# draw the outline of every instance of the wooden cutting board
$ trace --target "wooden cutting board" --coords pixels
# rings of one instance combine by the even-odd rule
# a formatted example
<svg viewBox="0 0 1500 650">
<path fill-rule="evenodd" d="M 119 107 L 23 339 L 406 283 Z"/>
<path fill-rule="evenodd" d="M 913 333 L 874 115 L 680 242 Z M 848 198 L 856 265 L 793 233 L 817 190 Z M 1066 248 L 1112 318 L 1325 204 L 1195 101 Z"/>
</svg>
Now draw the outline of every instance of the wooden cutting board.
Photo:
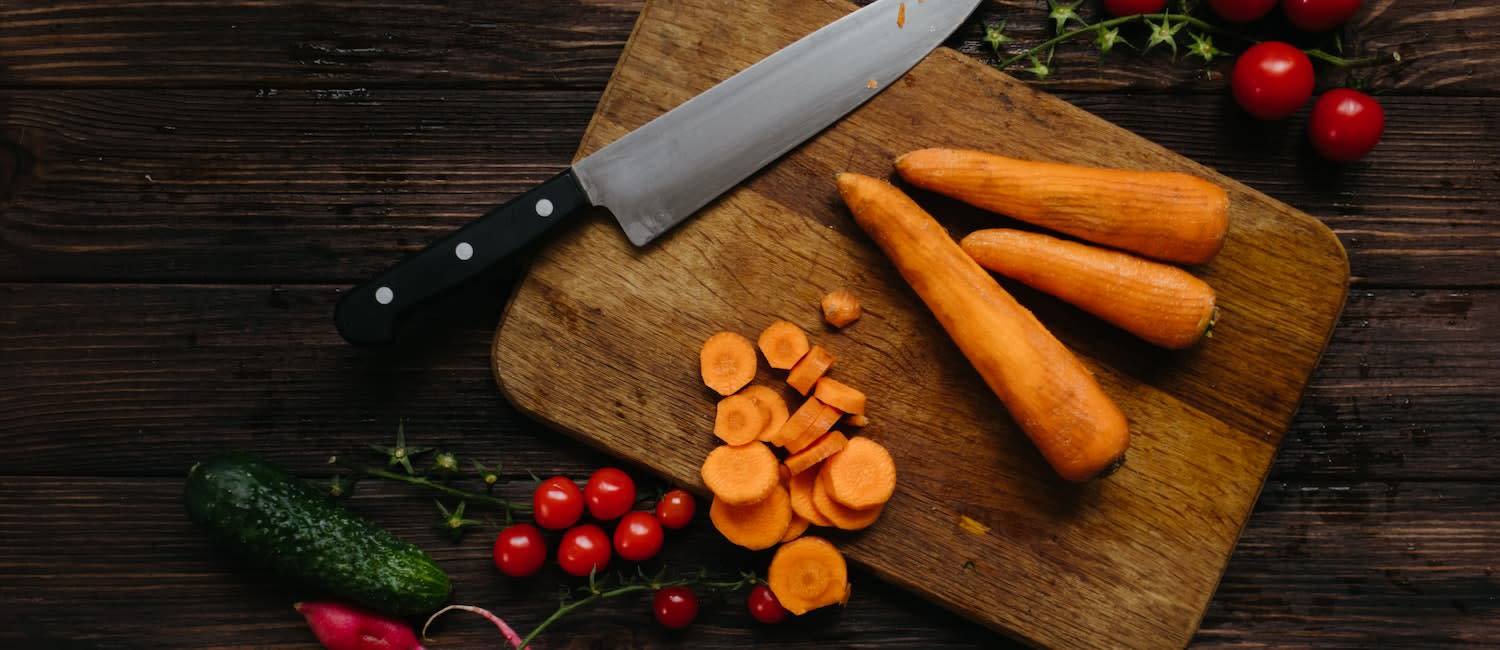
<svg viewBox="0 0 1500 650">
<path fill-rule="evenodd" d="M 644 249 L 634 249 L 602 210 L 548 244 L 513 295 L 493 343 L 494 370 L 501 390 L 518 408 L 553 427 L 704 494 L 697 467 L 713 445 L 714 398 L 696 374 L 700 342 L 720 329 L 753 336 L 776 318 L 792 319 L 838 356 L 831 374 L 868 392 L 871 424 L 861 432 L 889 446 L 899 465 L 900 489 L 875 527 L 855 534 L 823 531 L 865 570 L 1029 644 L 1075 648 L 1184 646 L 1193 636 L 1262 486 L 1274 455 L 1343 305 L 1349 275 L 1345 252 L 1330 231 L 1314 219 L 952 50 L 940 49 L 872 101 Z M 832 176 L 845 169 L 889 178 L 895 154 L 926 146 L 969 146 L 1017 157 L 1197 173 L 1222 184 L 1232 195 L 1232 228 L 1220 257 L 1192 270 L 1218 289 L 1222 313 L 1212 338 L 1184 353 L 1156 350 L 1067 305 L 1017 286 L 1014 293 L 1089 364 L 1132 422 L 1133 442 L 1125 468 L 1104 480 L 1077 486 L 1058 480 L 922 305 L 851 218 L 837 197 Z M 840 0 L 737 3 L 729 10 L 716 0 L 653 0 L 647 3 L 579 150 L 584 155 L 855 7 Z M 864 318 L 841 332 L 821 325 L 817 304 L 823 293 L 848 288 L 864 301 Z M 959 237 L 974 228 L 1008 222 L 927 194 L 913 194 Z M 778 386 L 781 374 L 762 370 L 761 381 Z M 849 607 L 860 606 L 857 583 Z"/>
</svg>

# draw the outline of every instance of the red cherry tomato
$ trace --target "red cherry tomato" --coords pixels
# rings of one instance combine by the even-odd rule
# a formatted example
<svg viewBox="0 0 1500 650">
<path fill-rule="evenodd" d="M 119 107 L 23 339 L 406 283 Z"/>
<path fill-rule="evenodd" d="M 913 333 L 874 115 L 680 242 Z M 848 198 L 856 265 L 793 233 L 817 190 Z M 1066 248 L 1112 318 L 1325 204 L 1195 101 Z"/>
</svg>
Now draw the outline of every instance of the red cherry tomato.
<svg viewBox="0 0 1500 650">
<path fill-rule="evenodd" d="M 505 527 L 498 535 L 493 547 L 493 560 L 496 567 L 503 573 L 512 577 L 526 577 L 535 574 L 542 568 L 547 556 L 546 544 L 540 529 L 528 522 Z"/>
<path fill-rule="evenodd" d="M 616 525 L 613 537 L 614 551 L 621 557 L 630 561 L 644 561 L 656 555 L 663 545 L 664 533 L 661 523 L 650 513 L 638 511 L 625 514 Z"/>
<path fill-rule="evenodd" d="M 584 486 L 584 493 L 589 513 L 593 517 L 601 521 L 609 521 L 620 517 L 631 510 L 634 505 L 636 497 L 636 487 L 630 476 L 620 469 L 609 467 L 605 467 L 595 471 Z"/>
<path fill-rule="evenodd" d="M 1267 41 L 1252 46 L 1239 56 L 1231 72 L 1231 91 L 1237 103 L 1250 114 L 1265 121 L 1288 118 L 1310 99 L 1314 88 L 1314 71 L 1312 63 L 1305 53 L 1293 46 L 1280 41 Z"/>
<path fill-rule="evenodd" d="M 563 535 L 557 553 L 558 565 L 569 575 L 581 577 L 594 573 L 602 572 L 608 564 L 611 557 L 610 539 L 601 527 L 591 522 L 568 529 Z"/>
<path fill-rule="evenodd" d="M 671 629 L 679 629 L 687 626 L 694 620 L 698 611 L 698 599 L 695 593 L 689 588 L 685 586 L 673 586 L 658 590 L 653 598 L 653 615 L 661 625 Z"/>
<path fill-rule="evenodd" d="M 1311 32 L 1324 32 L 1345 23 L 1359 11 L 1362 0 L 1281 0 L 1282 12 L 1291 24 L 1301 30 Z"/>
<path fill-rule="evenodd" d="M 1275 6 L 1277 0 L 1208 0 L 1209 5 L 1215 14 L 1226 21 L 1234 23 L 1248 23 L 1256 20 L 1268 14 Z"/>
<path fill-rule="evenodd" d="M 764 624 L 774 624 L 779 623 L 785 619 L 789 613 L 780 603 L 777 598 L 766 584 L 757 584 L 752 589 L 747 598 L 747 606 L 753 618 Z"/>
<path fill-rule="evenodd" d="M 1374 98 L 1362 92 L 1345 87 L 1325 92 L 1314 104 L 1309 115 L 1308 130 L 1309 138 L 1315 150 L 1324 158 L 1338 162 L 1351 162 L 1364 157 L 1375 147 L 1383 134 L 1385 120 L 1383 108 Z"/>
<path fill-rule="evenodd" d="M 1166 0 L 1104 0 L 1104 6 L 1107 12 L 1114 16 L 1120 17 L 1132 15 L 1160 13 L 1165 8 Z"/>
<path fill-rule="evenodd" d="M 555 476 L 542 481 L 533 492 L 533 518 L 540 527 L 552 530 L 558 530 L 566 528 L 578 522 L 584 510 L 584 498 L 576 483 L 564 476 Z"/>
<path fill-rule="evenodd" d="M 670 529 L 679 529 L 688 525 L 693 518 L 696 506 L 694 497 L 687 491 L 680 489 L 672 489 L 665 493 L 655 507 L 655 516 L 663 527 Z"/>
</svg>

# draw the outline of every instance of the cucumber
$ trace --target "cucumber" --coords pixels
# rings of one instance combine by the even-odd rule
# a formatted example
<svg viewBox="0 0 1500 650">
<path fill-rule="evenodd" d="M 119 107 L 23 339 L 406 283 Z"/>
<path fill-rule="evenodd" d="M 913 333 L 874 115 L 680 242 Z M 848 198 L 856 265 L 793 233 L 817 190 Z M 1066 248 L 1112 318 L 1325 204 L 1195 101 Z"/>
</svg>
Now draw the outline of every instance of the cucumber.
<svg viewBox="0 0 1500 650">
<path fill-rule="evenodd" d="M 185 487 L 185 502 L 191 521 L 206 528 L 212 538 L 243 559 L 302 585 L 399 616 L 426 614 L 444 605 L 452 588 L 450 578 L 424 551 L 338 505 L 300 479 L 263 459 L 241 452 L 224 452 L 207 458 L 191 467 Z"/>
</svg>

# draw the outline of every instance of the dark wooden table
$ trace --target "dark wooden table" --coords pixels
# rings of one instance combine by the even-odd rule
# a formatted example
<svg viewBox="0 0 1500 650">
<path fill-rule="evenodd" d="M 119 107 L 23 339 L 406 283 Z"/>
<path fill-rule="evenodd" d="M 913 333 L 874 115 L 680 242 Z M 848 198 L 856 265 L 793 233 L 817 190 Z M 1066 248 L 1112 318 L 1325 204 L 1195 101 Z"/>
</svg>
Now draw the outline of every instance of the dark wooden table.
<svg viewBox="0 0 1500 650">
<path fill-rule="evenodd" d="M 569 161 L 642 4 L 639 0 L 532 2 L 56 2 L 0 1 L 0 501 L 0 646 L 11 648 L 314 648 L 315 641 L 289 604 L 305 594 L 223 557 L 186 520 L 179 495 L 188 465 L 216 449 L 254 451 L 318 482 L 330 477 L 329 455 L 370 459 L 369 443 L 389 444 L 403 419 L 410 442 L 504 467 L 506 496 L 524 496 L 532 473 L 584 476 L 611 459 L 522 418 L 497 393 L 488 364 L 489 341 L 517 270 L 504 271 L 442 304 L 418 339 L 379 353 L 341 342 L 329 316 L 341 290 L 561 168 Z M 1347 166 L 1321 163 L 1305 143 L 1306 112 L 1272 125 L 1244 118 L 1226 94 L 1227 57 L 1205 65 L 1156 52 L 1116 52 L 1100 63 L 1085 42 L 1062 47 L 1042 88 L 1324 220 L 1348 248 L 1352 277 L 1346 309 L 1195 641 L 1195 647 L 1468 647 L 1500 645 L 1500 251 L 1500 10 L 1481 2 L 1369 2 L 1341 33 L 1350 54 L 1401 52 L 1404 63 L 1356 71 L 1388 111 L 1386 139 L 1368 159 Z M 573 615 L 540 638 L 545 647 L 1000 647 L 1005 638 L 856 571 L 851 605 L 771 629 L 752 625 L 738 599 L 707 602 L 697 625 L 671 634 L 653 625 L 643 599 L 610 600 Z M 435 529 L 434 493 L 400 483 L 366 482 L 346 505 L 428 549 L 456 578 L 454 600 L 493 608 L 527 631 L 552 611 L 562 575 L 505 581 L 490 565 L 491 530 L 479 528 L 455 542 Z M 1043 2 L 986 2 L 950 45 L 991 62 L 982 27 L 1002 21 L 1023 42 L 1046 37 Z M 674 566 L 735 572 L 764 560 L 729 547 L 703 521 L 671 539 L 663 556 Z M 495 647 L 499 638 L 476 617 L 442 621 L 433 647 Z M 1348 73 L 1320 64 L 1320 88 L 1343 84 Z"/>
</svg>

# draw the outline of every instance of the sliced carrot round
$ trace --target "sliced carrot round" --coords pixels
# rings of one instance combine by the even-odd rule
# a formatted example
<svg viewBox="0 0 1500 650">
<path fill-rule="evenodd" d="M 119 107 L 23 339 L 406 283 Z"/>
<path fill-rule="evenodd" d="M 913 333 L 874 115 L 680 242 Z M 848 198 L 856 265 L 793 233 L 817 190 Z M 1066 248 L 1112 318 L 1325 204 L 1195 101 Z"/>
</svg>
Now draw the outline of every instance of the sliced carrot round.
<svg viewBox="0 0 1500 650">
<path fill-rule="evenodd" d="M 842 449 L 824 462 L 822 471 L 825 475 L 829 495 L 832 499 L 849 508 L 860 509 L 872 508 L 883 504 L 890 499 L 896 486 L 896 465 L 891 455 L 885 447 L 865 436 L 856 436 L 849 439 Z"/>
<path fill-rule="evenodd" d="M 787 483 L 792 506 L 794 511 L 797 515 L 807 519 L 814 525 L 825 527 L 834 527 L 833 522 L 818 511 L 813 502 L 813 495 L 819 472 L 817 471 L 820 466 L 816 466 L 800 473 L 793 474 Z"/>
<path fill-rule="evenodd" d="M 755 400 L 742 391 L 720 399 L 716 407 L 716 415 L 714 429 L 714 434 L 725 443 L 731 445 L 741 445 L 756 441 L 765 427 L 770 416 L 769 407 L 764 408 Z"/>
<path fill-rule="evenodd" d="M 784 607 L 796 616 L 812 610 L 845 601 L 849 592 L 847 566 L 843 555 L 832 543 L 820 537 L 805 535 L 779 546 L 768 567 L 767 584 Z"/>
<path fill-rule="evenodd" d="M 700 349 L 700 372 L 705 385 L 722 396 L 731 395 L 750 383 L 756 375 L 758 360 L 754 347 L 745 336 L 730 331 L 721 331 L 709 337 Z"/>
<path fill-rule="evenodd" d="M 867 399 L 863 392 L 833 378 L 828 376 L 822 376 L 814 383 L 813 396 L 825 403 L 847 414 L 864 415 Z"/>
<path fill-rule="evenodd" d="M 730 504 L 716 497 L 710 505 L 710 519 L 716 529 L 730 542 L 750 550 L 761 550 L 770 548 L 781 542 L 791 525 L 794 517 L 787 490 L 778 484 L 762 501 L 746 505 Z"/>
<path fill-rule="evenodd" d="M 715 497 L 731 505 L 744 505 L 756 503 L 768 497 L 780 483 L 780 463 L 768 446 L 758 441 L 743 445 L 720 445 L 708 454 L 700 468 L 700 474 L 705 484 Z"/>
<path fill-rule="evenodd" d="M 777 320 L 765 328 L 758 337 L 757 343 L 770 367 L 783 370 L 790 369 L 810 350 L 810 342 L 804 330 L 799 326 L 787 320 Z"/>
<path fill-rule="evenodd" d="M 744 388 L 739 392 L 752 400 L 766 412 L 767 420 L 762 430 L 757 436 L 761 441 L 769 442 L 772 435 L 778 432 L 790 416 L 789 406 L 780 392 L 763 384 L 753 384 Z"/>
<path fill-rule="evenodd" d="M 849 508 L 829 496 L 826 463 L 814 481 L 811 496 L 811 503 L 821 516 L 829 521 L 833 527 L 845 530 L 861 530 L 874 524 L 880 517 L 884 508 L 883 504 L 863 509 Z"/>
</svg>

